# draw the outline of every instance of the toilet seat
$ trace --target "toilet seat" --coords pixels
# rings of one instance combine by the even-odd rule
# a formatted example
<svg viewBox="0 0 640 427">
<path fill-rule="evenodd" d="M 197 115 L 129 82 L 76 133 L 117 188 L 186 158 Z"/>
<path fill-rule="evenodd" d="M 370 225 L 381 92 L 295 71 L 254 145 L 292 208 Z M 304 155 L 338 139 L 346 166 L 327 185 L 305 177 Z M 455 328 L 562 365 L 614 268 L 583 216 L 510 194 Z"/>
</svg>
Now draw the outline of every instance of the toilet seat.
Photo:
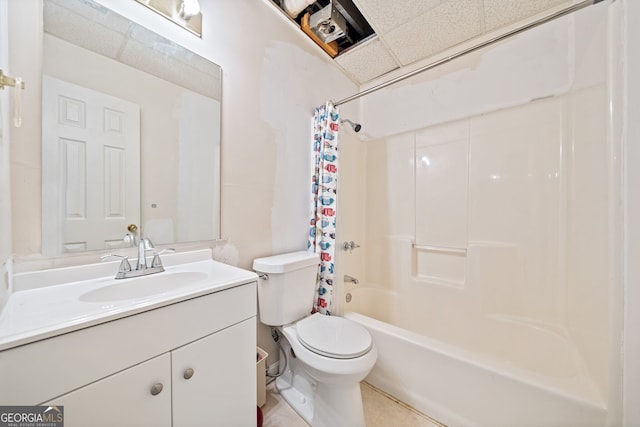
<svg viewBox="0 0 640 427">
<path fill-rule="evenodd" d="M 296 325 L 298 340 L 305 348 L 315 353 L 332 358 L 341 359 L 347 359 L 356 358 L 369 352 L 373 344 L 372 339 L 368 331 L 362 326 L 349 320 L 340 317 L 323 315 L 319 313 L 316 313 L 298 322 Z"/>
</svg>

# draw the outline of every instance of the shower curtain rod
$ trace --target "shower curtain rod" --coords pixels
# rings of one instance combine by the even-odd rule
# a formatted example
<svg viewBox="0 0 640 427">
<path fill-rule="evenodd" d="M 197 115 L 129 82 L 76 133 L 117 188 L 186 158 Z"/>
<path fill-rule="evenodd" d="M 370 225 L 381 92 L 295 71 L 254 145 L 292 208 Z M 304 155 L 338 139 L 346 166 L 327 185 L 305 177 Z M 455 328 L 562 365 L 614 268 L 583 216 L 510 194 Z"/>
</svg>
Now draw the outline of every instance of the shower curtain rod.
<svg viewBox="0 0 640 427">
<path fill-rule="evenodd" d="M 560 10 L 552 14 L 538 19 L 532 22 L 499 35 L 473 46 L 464 49 L 449 56 L 428 64 L 408 73 L 402 75 L 367 89 L 348 97 L 333 103 L 336 106 L 347 103 L 384 88 L 446 63 L 452 60 L 500 41 L 558 18 L 572 13 L 600 2 L 604 0 L 585 0 Z"/>
</svg>

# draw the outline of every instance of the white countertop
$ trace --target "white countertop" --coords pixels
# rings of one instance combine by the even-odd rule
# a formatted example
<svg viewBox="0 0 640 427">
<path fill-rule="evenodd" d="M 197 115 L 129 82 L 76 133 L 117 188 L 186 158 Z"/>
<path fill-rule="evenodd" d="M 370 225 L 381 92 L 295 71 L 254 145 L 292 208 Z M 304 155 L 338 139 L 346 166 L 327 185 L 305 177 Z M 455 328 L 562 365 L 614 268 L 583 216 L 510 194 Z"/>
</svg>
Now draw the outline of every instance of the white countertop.
<svg viewBox="0 0 640 427">
<path fill-rule="evenodd" d="M 165 272 L 135 278 L 114 280 L 118 262 L 109 263 L 114 268 L 109 276 L 93 277 L 97 274 L 104 274 L 104 264 L 96 264 L 94 269 L 90 266 L 74 267 L 20 274 L 24 277 L 16 276 L 17 290 L 13 292 L 0 313 L 0 351 L 146 311 L 226 289 L 257 280 L 255 273 L 211 260 L 209 251 L 196 251 L 190 255 L 184 254 L 166 255 L 162 257 L 165 265 Z M 82 297 L 89 292 L 111 285 L 136 287 L 136 280 L 147 280 L 153 276 L 170 275 L 175 273 L 198 278 L 170 289 L 160 287 L 159 293 L 95 302 Z M 65 276 L 74 281 L 64 282 Z"/>
</svg>

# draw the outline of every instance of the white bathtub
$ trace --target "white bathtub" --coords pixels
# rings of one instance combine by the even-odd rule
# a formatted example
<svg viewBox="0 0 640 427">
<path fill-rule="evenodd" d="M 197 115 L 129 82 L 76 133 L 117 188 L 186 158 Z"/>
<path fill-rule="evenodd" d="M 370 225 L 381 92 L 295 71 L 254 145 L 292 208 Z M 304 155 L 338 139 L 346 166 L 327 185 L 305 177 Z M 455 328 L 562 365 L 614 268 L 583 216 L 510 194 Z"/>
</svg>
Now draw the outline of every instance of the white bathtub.
<svg viewBox="0 0 640 427">
<path fill-rule="evenodd" d="M 538 427 L 591 426 L 604 426 L 606 422 L 606 409 L 601 396 L 597 393 L 579 356 L 572 343 L 557 331 L 514 318 L 485 316 L 481 318 L 458 316 L 457 327 L 448 326 L 445 320 L 430 319 L 427 312 L 423 322 L 417 322 L 410 316 L 420 308 L 400 305 L 395 293 L 360 285 L 349 291 L 351 302 L 345 304 L 344 316 L 365 326 L 371 333 L 378 349 L 378 361 L 366 381 L 449 426 L 534 426 Z M 414 331 L 406 329 L 408 323 Z"/>
</svg>

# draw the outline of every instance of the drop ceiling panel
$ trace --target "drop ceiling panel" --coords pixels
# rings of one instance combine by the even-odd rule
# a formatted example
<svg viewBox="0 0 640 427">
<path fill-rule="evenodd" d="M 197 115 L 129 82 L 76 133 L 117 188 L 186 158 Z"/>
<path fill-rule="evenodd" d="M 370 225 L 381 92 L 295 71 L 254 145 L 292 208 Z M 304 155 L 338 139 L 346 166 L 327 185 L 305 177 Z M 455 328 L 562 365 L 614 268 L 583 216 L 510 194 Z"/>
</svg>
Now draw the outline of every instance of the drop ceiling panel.
<svg viewBox="0 0 640 427">
<path fill-rule="evenodd" d="M 391 55 L 378 38 L 376 37 L 349 50 L 336 58 L 336 62 L 356 80 L 360 82 L 365 82 L 398 68 L 398 64 Z"/>
<path fill-rule="evenodd" d="M 568 3 L 566 0 L 537 0 L 533 1 L 513 0 L 484 0 L 485 31 L 489 31 L 497 29 L 527 18 L 549 9 L 559 4 Z"/>
<path fill-rule="evenodd" d="M 415 17 L 423 14 L 442 3 L 442 0 L 354 0 L 354 2 L 378 34 L 393 30 L 399 26 L 410 21 Z"/>
<path fill-rule="evenodd" d="M 481 9 L 478 0 L 453 0 L 444 2 L 438 6 L 402 25 L 388 32 L 379 35 L 403 65 L 407 65 L 424 58 L 428 57 L 459 43 L 481 34 L 483 26 Z"/>
</svg>

